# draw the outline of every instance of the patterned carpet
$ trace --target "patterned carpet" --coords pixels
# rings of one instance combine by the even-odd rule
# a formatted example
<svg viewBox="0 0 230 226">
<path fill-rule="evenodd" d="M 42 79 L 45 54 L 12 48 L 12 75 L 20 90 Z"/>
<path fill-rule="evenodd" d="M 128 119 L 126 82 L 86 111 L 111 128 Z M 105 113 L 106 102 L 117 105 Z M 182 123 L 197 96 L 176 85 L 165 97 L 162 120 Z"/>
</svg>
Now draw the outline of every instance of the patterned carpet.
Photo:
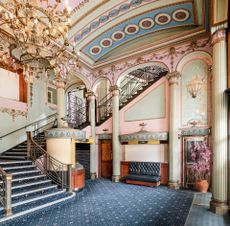
<svg viewBox="0 0 230 226">
<path fill-rule="evenodd" d="M 75 200 L 54 206 L 36 213 L 13 220 L 7 222 L 1 225 L 11 226 L 15 225 L 48 226 L 54 225 L 59 226 L 67 226 L 71 225 L 86 226 L 96 226 L 139 225 L 143 226 L 147 225 L 152 226 L 182 226 L 184 225 L 193 200 L 194 193 L 190 191 L 180 190 L 171 190 L 164 186 L 156 187 L 149 187 L 130 185 L 119 183 L 112 183 L 110 180 L 88 180 L 85 189 L 77 194 Z"/>
</svg>

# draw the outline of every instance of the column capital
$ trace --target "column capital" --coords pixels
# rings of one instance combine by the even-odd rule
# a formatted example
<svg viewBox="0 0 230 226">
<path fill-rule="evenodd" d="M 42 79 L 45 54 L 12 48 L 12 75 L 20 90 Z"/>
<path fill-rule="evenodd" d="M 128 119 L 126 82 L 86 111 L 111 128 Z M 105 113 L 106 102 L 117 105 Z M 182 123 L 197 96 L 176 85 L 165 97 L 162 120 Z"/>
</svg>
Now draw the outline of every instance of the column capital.
<svg viewBox="0 0 230 226">
<path fill-rule="evenodd" d="M 54 83 L 56 87 L 56 88 L 60 88 L 65 89 L 65 87 L 66 83 L 64 81 L 60 80 L 55 80 Z"/>
<path fill-rule="evenodd" d="M 113 85 L 115 86 L 112 86 L 111 85 L 110 90 L 113 96 L 118 96 L 120 92 L 120 89 L 118 85 Z"/>
<path fill-rule="evenodd" d="M 89 91 L 85 93 L 85 97 L 86 97 L 88 101 L 95 100 L 96 96 L 96 95 L 93 91 Z"/>
<path fill-rule="evenodd" d="M 180 80 L 181 75 L 178 71 L 174 71 L 172 72 L 167 74 L 166 77 L 168 79 L 169 83 L 169 85 L 178 84 L 179 78 Z"/>
<path fill-rule="evenodd" d="M 226 41 L 226 32 L 224 28 L 221 29 L 216 31 L 213 35 L 211 41 L 211 45 L 213 46 L 221 41 Z"/>
</svg>

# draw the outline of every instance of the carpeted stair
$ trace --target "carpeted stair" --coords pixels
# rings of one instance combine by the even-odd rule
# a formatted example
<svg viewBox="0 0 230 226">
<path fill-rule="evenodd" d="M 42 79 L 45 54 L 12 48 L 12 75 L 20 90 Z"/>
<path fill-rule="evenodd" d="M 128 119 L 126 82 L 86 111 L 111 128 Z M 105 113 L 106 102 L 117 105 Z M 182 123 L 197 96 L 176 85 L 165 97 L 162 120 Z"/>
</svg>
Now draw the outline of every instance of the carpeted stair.
<svg viewBox="0 0 230 226">
<path fill-rule="evenodd" d="M 26 142 L 15 147 L 4 153 L 0 158 L 0 166 L 8 173 L 12 174 L 12 205 L 13 217 L 20 216 L 33 211 L 64 201 L 74 196 L 74 193 L 66 191 L 58 187 L 50 180 L 35 166 L 31 160 L 27 160 L 26 149 Z M 4 221 L 4 213 L 3 208 L 4 207 L 0 206 L 0 222 Z M 40 145 L 44 145 L 44 136 L 40 136 L 34 139 L 40 142 Z M 2 183 L 2 180 L 0 176 L 0 183 Z"/>
<path fill-rule="evenodd" d="M 9 150 L 5 152 L 1 155 L 0 156 L 0 161 L 5 159 L 6 160 L 26 160 L 27 158 L 27 143 L 26 141 Z M 38 134 L 35 138 L 34 136 L 34 141 L 40 145 L 41 147 L 45 148 L 46 143 L 45 138 L 43 133 L 40 133 L 42 134 Z"/>
</svg>

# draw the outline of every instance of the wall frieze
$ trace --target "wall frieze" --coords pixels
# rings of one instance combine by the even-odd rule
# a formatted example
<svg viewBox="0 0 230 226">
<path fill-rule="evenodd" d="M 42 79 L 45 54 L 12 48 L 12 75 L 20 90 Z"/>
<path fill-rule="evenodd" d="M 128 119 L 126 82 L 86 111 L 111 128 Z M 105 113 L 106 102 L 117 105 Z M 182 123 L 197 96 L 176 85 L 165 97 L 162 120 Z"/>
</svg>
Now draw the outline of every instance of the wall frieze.
<svg viewBox="0 0 230 226">
<path fill-rule="evenodd" d="M 132 58 L 126 61 L 120 62 L 114 65 L 96 70 L 92 73 L 93 79 L 94 81 L 100 77 L 102 76 L 107 77 L 112 81 L 117 79 L 119 76 L 121 74 L 126 70 L 135 66 L 147 63 L 154 62 L 160 62 L 164 64 L 168 67 L 169 71 L 172 72 L 176 70 L 176 67 L 179 61 L 186 55 L 192 52 L 197 51 L 203 51 L 207 52 L 211 54 L 211 47 L 209 38 L 204 38 L 198 40 L 192 41 L 188 43 L 170 47 L 170 48 L 164 50 L 160 50 L 152 53 Z"/>
<path fill-rule="evenodd" d="M 15 118 L 19 116 L 27 117 L 28 111 L 23 111 L 14 109 L 6 108 L 0 108 L 0 112 L 2 113 L 6 113 L 10 115 L 10 117 L 11 115 L 14 122 L 15 120 Z"/>
</svg>

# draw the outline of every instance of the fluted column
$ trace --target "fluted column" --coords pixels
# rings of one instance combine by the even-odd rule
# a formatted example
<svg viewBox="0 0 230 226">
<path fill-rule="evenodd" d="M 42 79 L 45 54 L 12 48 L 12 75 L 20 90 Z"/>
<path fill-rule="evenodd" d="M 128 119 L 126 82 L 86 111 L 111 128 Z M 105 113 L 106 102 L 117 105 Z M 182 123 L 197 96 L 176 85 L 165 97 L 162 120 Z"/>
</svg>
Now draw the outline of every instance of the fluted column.
<svg viewBox="0 0 230 226">
<path fill-rule="evenodd" d="M 94 142 L 91 144 L 90 145 L 90 171 L 91 179 L 95 179 L 97 175 L 96 174 L 96 143 L 95 145 L 96 139 L 96 130 L 95 125 L 96 127 L 95 114 L 95 95 L 93 92 L 89 92 L 88 94 L 87 92 L 87 99 L 89 103 L 89 117 L 90 125 L 91 137 L 92 137 Z"/>
<path fill-rule="evenodd" d="M 221 29 L 215 32 L 212 38 L 213 52 L 213 65 L 212 96 L 212 147 L 213 155 L 212 178 L 212 199 L 210 203 L 210 210 L 218 214 L 222 214 L 226 213 L 228 209 L 227 204 L 227 193 L 228 175 L 227 170 L 228 164 L 227 141 L 228 143 L 227 122 L 227 99 L 224 92 L 227 87 L 227 56 L 226 52 L 227 50 L 225 30 Z"/>
<path fill-rule="evenodd" d="M 176 72 L 168 73 L 167 77 L 169 81 L 170 91 L 169 89 L 170 103 L 169 125 L 169 177 L 168 186 L 169 188 L 178 189 L 179 187 L 179 183 L 180 173 L 179 168 L 180 170 L 180 161 L 179 142 L 178 138 L 179 120 L 179 114 L 178 116 L 179 108 L 178 110 L 179 102 L 179 94 L 178 81 L 180 77 L 179 73 L 175 71 Z"/>
<path fill-rule="evenodd" d="M 112 181 L 115 182 L 119 182 L 120 176 L 120 158 L 119 139 L 119 87 L 115 85 L 111 87 L 112 96 L 112 124 L 113 128 L 112 133 L 112 138 L 113 164 L 113 170 Z"/>
<path fill-rule="evenodd" d="M 63 127 L 65 123 L 61 118 L 65 117 L 66 110 L 65 101 L 65 83 L 62 81 L 56 81 L 55 84 L 57 88 L 57 119 L 58 127 Z"/>
</svg>

